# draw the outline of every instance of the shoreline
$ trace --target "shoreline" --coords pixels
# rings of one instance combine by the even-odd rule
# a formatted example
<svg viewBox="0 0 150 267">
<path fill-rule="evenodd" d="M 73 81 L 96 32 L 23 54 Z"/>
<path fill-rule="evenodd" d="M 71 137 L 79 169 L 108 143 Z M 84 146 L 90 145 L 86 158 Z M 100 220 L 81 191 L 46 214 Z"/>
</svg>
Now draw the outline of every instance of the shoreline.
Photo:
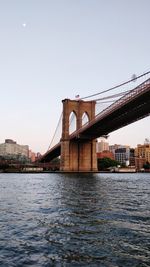
<svg viewBox="0 0 150 267">
<path fill-rule="evenodd" d="M 114 172 L 106 171 L 60 171 L 56 170 L 55 172 L 55 170 L 49 171 L 16 171 L 12 170 L 8 171 L 1 171 L 0 169 L 0 173 L 13 173 L 24 174 L 28 174 L 32 173 L 30 174 L 34 173 L 32 174 L 39 173 L 61 173 L 63 174 L 68 173 L 72 174 L 70 173 L 109 173 L 113 174 L 112 173 L 122 174 L 126 173 L 124 174 L 133 173 L 133 174 L 140 173 L 150 173 L 150 169 L 149 171 L 112 171 Z"/>
</svg>

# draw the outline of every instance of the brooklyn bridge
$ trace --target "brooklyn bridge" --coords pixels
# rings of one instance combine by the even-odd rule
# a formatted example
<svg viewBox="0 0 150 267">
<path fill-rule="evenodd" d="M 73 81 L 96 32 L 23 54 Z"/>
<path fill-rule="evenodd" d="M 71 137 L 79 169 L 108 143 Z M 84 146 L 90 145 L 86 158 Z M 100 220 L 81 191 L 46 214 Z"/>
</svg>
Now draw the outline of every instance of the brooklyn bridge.
<svg viewBox="0 0 150 267">
<path fill-rule="evenodd" d="M 68 99 L 62 100 L 63 108 L 61 119 L 62 123 L 62 130 L 61 137 L 55 145 L 49 148 L 47 152 L 41 157 L 40 162 L 43 163 L 49 162 L 60 155 L 60 171 L 65 172 L 93 172 L 97 171 L 96 144 L 96 139 L 102 136 L 106 136 L 112 132 L 141 119 L 149 115 L 150 113 L 150 78 L 148 78 L 149 72 L 147 72 L 111 88 L 95 94 L 81 98 L 76 98 L 72 100 Z M 106 107 L 100 111 L 97 111 L 97 107 L 99 103 L 108 103 Z M 74 130 L 71 133 L 70 128 L 72 120 L 73 116 L 75 120 Z M 133 83 L 141 80 L 143 81 L 133 88 Z M 113 94 L 109 93 L 114 90 L 118 90 Z M 99 95 L 105 94 L 107 95 L 103 97 Z"/>
</svg>

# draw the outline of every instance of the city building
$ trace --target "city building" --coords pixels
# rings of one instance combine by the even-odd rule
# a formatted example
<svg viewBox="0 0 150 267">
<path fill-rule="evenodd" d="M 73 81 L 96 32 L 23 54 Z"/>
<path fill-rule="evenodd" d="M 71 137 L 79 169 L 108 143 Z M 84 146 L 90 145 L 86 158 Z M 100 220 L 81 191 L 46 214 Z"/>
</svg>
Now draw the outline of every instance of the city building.
<svg viewBox="0 0 150 267">
<path fill-rule="evenodd" d="M 135 149 L 134 148 L 130 148 L 130 152 L 129 165 L 131 166 L 135 166 Z"/>
<path fill-rule="evenodd" d="M 124 147 L 120 148 L 119 148 L 115 150 L 115 160 L 119 162 L 121 164 L 126 164 L 124 165 L 129 166 L 130 151 L 130 148 Z"/>
<path fill-rule="evenodd" d="M 29 156 L 29 146 L 27 145 L 20 145 L 16 143 L 17 142 L 10 139 L 6 139 L 5 142 L 5 143 L 0 144 L 0 156 L 7 157 L 13 157 L 14 159 L 15 155 L 17 157 L 23 157 L 28 158 Z"/>
<path fill-rule="evenodd" d="M 135 166 L 134 150 L 132 147 L 131 149 L 129 145 L 125 145 L 116 144 L 109 146 L 110 153 L 111 151 L 114 155 L 115 160 L 119 162 L 122 165 L 131 166 Z"/>
<path fill-rule="evenodd" d="M 110 145 L 109 148 L 109 152 L 110 150 L 113 154 L 114 153 L 115 156 L 115 151 L 116 149 L 125 148 L 130 148 L 130 146 L 128 145 L 114 144 L 115 145 Z"/>
<path fill-rule="evenodd" d="M 143 167 L 146 163 L 146 159 L 144 158 L 135 157 L 135 167 L 137 171 L 139 171 L 143 170 Z"/>
<path fill-rule="evenodd" d="M 106 151 L 98 152 L 97 154 L 97 158 L 100 159 L 105 158 L 109 158 L 113 160 L 114 160 L 114 154 L 111 152 L 107 150 Z"/>
<path fill-rule="evenodd" d="M 145 139 L 145 141 L 143 145 L 139 144 L 137 146 L 135 149 L 135 157 L 138 158 L 142 158 L 146 160 L 146 162 L 150 163 L 150 143 L 148 139 Z"/>
<path fill-rule="evenodd" d="M 99 138 L 97 144 L 97 149 L 96 147 L 97 153 L 104 151 L 109 151 L 109 144 L 106 140 L 105 138 Z"/>
<path fill-rule="evenodd" d="M 31 162 L 35 162 L 36 158 L 36 153 L 31 150 L 29 150 L 29 160 L 30 158 Z"/>
</svg>

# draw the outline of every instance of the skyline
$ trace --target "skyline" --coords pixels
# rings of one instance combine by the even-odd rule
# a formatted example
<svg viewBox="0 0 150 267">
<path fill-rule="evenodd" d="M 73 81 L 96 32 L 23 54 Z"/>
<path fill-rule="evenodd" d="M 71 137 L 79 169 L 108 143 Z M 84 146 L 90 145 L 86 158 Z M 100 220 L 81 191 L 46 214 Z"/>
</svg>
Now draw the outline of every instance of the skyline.
<svg viewBox="0 0 150 267">
<path fill-rule="evenodd" d="M 84 96 L 100 92 L 124 81 L 130 79 L 133 74 L 137 75 L 150 69 L 148 56 L 150 44 L 150 38 L 148 34 L 150 21 L 149 14 L 150 2 L 147 0 L 142 1 L 138 0 L 128 1 L 110 0 L 102 1 L 94 0 L 72 1 L 66 0 L 62 1 L 36 0 L 25 1 L 13 0 L 0 0 L 0 20 L 1 46 L 0 56 L 1 60 L 0 69 L 1 77 L 0 81 L 1 95 L 1 103 L 0 107 L 1 121 L 0 143 L 2 143 L 8 138 L 16 140 L 20 144 L 28 144 L 33 151 L 42 153 L 46 152 L 57 125 L 58 120 L 62 110 L 62 99 L 67 98 L 74 99 L 76 95 Z M 110 144 L 119 143 L 129 145 L 134 147 L 137 144 L 143 143 L 145 139 L 150 137 L 150 116 L 137 122 L 123 128 L 110 134 L 108 141 Z"/>
</svg>

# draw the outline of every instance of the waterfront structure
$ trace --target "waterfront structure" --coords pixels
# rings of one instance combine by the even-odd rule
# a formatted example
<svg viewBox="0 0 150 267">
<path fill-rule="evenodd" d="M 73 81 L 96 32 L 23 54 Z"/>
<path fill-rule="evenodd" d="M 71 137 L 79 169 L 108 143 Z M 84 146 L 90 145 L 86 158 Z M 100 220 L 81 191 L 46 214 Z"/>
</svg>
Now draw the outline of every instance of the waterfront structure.
<svg viewBox="0 0 150 267">
<path fill-rule="evenodd" d="M 103 138 L 99 138 L 97 141 L 96 149 L 97 153 L 104 151 L 109 151 L 109 143 L 105 141 L 107 140 Z"/>
<path fill-rule="evenodd" d="M 150 144 L 149 142 L 145 142 L 143 145 L 139 144 L 137 146 L 135 149 L 135 157 L 140 158 L 142 158 L 146 160 L 146 162 L 150 163 Z"/>
<path fill-rule="evenodd" d="M 127 166 L 129 165 L 130 153 L 130 148 L 128 147 L 122 147 L 115 150 L 115 160 L 119 162 L 121 164 L 125 164 Z"/>
<path fill-rule="evenodd" d="M 115 144 L 113 145 L 109 145 L 109 151 L 113 153 L 114 155 L 115 158 L 115 150 L 121 148 L 125 146 L 119 144 Z"/>
<path fill-rule="evenodd" d="M 13 157 L 18 156 L 23 157 L 21 156 L 28 158 L 29 156 L 29 146 L 27 145 L 20 145 L 16 143 L 17 142 L 10 139 L 5 139 L 5 143 L 0 144 L 0 156 L 7 157 Z"/>
<path fill-rule="evenodd" d="M 114 155 L 111 151 L 105 150 L 106 151 L 98 152 L 97 153 L 97 158 L 100 159 L 105 158 L 109 158 L 113 160 L 114 160 Z"/>
<path fill-rule="evenodd" d="M 130 152 L 129 165 L 131 166 L 135 166 L 135 149 L 134 148 L 130 148 Z"/>
<path fill-rule="evenodd" d="M 130 148 L 130 146 L 120 146 L 120 148 L 117 148 L 114 153 L 115 159 L 117 161 L 121 164 L 125 165 L 126 166 L 135 166 L 134 150 L 134 148 Z"/>
<path fill-rule="evenodd" d="M 139 171 L 143 170 L 143 168 L 146 163 L 146 159 L 144 158 L 137 157 L 133 158 L 135 159 L 135 167 L 137 171 Z"/>
<path fill-rule="evenodd" d="M 30 158 L 31 162 L 35 162 L 36 158 L 36 153 L 31 150 L 29 150 L 29 160 Z"/>
</svg>

